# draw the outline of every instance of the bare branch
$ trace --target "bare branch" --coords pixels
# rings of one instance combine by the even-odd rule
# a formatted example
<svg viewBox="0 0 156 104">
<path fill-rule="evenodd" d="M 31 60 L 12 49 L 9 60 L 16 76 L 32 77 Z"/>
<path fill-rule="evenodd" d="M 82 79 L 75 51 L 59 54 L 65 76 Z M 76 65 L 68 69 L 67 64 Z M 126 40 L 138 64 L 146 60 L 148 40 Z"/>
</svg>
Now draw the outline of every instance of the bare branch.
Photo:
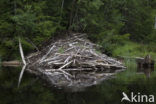
<svg viewBox="0 0 156 104">
<path fill-rule="evenodd" d="M 23 48 L 22 47 L 20 37 L 19 39 L 19 47 L 22 60 L 23 64 L 26 65 L 26 62 L 24 57 Z"/>
</svg>

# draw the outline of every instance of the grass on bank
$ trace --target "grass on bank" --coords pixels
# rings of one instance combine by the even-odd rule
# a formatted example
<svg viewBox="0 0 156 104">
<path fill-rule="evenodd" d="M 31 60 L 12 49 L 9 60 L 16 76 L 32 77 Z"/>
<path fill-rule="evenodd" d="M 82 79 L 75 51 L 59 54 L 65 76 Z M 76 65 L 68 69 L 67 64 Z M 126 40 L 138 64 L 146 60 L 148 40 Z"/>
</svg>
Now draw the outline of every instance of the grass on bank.
<svg viewBox="0 0 156 104">
<path fill-rule="evenodd" d="M 129 41 L 126 41 L 124 45 L 120 46 L 122 45 L 120 45 L 113 49 L 112 54 L 114 56 L 121 56 L 136 57 L 144 57 L 148 54 L 150 54 L 152 57 L 152 59 L 156 60 L 156 48 L 155 46 L 151 44 L 145 45 L 146 44 L 141 44 Z"/>
<path fill-rule="evenodd" d="M 152 59 L 156 61 L 156 53 L 155 49 L 156 50 L 155 46 L 151 44 L 145 45 L 129 41 L 126 41 L 124 45 L 119 45 L 115 48 L 113 49 L 112 54 L 115 57 L 119 56 L 134 57 L 144 57 L 148 54 L 150 54 L 152 58 Z M 146 74 L 138 74 L 137 71 L 137 67 L 136 60 L 132 58 L 124 58 L 124 63 L 127 68 L 127 70 L 123 72 L 116 75 L 116 80 L 121 80 L 127 84 L 133 81 L 141 79 L 143 82 L 143 80 L 146 81 L 148 80 L 146 76 L 144 75 Z M 155 71 L 151 73 L 151 77 L 155 77 L 156 73 L 156 71 Z M 156 68 L 156 65 L 155 66 Z"/>
</svg>

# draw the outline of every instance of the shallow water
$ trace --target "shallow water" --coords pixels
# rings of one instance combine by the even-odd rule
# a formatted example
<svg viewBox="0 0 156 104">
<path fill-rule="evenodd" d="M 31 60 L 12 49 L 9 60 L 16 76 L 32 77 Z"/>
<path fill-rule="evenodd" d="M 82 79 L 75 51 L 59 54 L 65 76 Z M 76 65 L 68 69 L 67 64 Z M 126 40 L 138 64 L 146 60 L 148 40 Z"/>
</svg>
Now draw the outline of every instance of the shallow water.
<svg viewBox="0 0 156 104">
<path fill-rule="evenodd" d="M 1 67 L 0 70 L 0 104 L 129 104 L 125 101 L 121 103 L 122 96 L 122 92 L 125 92 L 128 96 L 132 91 L 136 94 L 141 93 L 141 94 L 152 95 L 156 96 L 156 71 L 145 71 L 141 73 L 137 71 L 135 62 L 128 60 L 125 61 L 125 62 L 128 69 L 125 71 L 118 74 L 113 78 L 107 80 L 100 84 L 99 85 L 90 87 L 78 92 L 72 92 L 70 88 L 70 90 L 66 90 L 60 89 L 53 87 L 47 87 L 48 85 L 36 77 L 27 73 L 24 73 L 24 74 L 21 84 L 19 88 L 17 88 L 18 78 L 21 68 L 9 67 Z M 151 103 L 136 103 L 139 104 L 153 104 Z M 135 104 L 131 102 L 130 104 Z M 150 72 L 150 76 L 149 78 L 149 74 Z"/>
</svg>

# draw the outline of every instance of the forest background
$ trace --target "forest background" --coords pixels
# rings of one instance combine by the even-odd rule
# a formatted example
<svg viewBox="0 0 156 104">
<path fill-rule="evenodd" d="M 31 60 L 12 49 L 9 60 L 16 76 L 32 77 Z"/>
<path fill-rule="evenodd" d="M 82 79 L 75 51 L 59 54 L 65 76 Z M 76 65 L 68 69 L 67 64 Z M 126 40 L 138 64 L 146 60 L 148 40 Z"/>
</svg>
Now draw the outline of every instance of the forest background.
<svg viewBox="0 0 156 104">
<path fill-rule="evenodd" d="M 138 56 L 142 57 L 148 54 L 156 58 L 156 0 L 0 0 L 0 60 L 11 60 L 20 58 L 18 44 L 18 38 L 20 37 L 22 41 L 23 48 L 26 55 L 31 52 L 36 52 L 34 45 L 40 50 L 42 45 L 54 37 L 59 35 L 63 37 L 65 33 L 74 32 L 87 33 L 89 39 L 93 42 L 102 46 L 99 51 L 100 51 L 110 56 Z"/>
</svg>

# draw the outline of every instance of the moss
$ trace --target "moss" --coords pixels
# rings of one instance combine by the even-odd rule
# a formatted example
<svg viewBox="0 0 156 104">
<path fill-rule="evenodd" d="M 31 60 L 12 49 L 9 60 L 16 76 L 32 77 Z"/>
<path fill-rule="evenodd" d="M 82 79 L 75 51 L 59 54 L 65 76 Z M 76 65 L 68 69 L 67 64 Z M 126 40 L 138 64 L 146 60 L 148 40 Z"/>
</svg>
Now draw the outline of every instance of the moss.
<svg viewBox="0 0 156 104">
<path fill-rule="evenodd" d="M 58 49 L 59 54 L 60 53 L 64 53 L 64 48 L 62 47 Z"/>
<path fill-rule="evenodd" d="M 96 53 L 99 54 L 101 53 L 99 50 L 95 50 Z"/>
</svg>

